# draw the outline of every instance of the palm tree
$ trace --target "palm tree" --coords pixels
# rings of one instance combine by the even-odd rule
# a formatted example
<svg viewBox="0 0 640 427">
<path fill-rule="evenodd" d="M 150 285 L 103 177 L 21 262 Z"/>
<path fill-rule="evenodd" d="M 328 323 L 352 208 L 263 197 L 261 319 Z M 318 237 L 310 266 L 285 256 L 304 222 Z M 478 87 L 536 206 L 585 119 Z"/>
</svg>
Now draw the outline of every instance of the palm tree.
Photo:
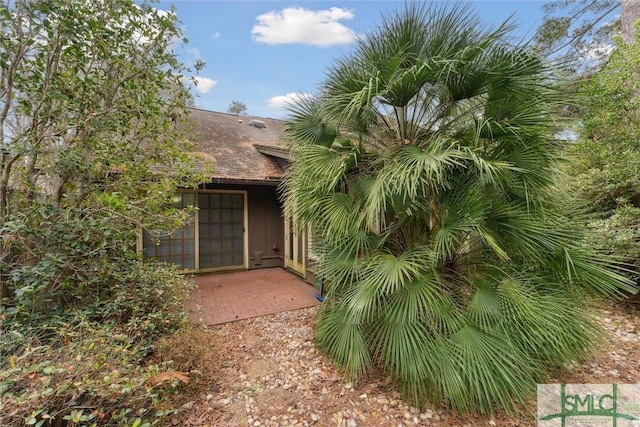
<svg viewBox="0 0 640 427">
<path fill-rule="evenodd" d="M 510 44 L 508 23 L 489 31 L 467 7 L 410 6 L 383 21 L 378 29 L 366 35 L 351 55 L 334 62 L 318 95 L 293 107 L 286 131 L 294 158 L 284 186 L 290 215 L 314 232 L 314 250 L 320 254 L 319 274 L 330 282 L 330 290 L 319 312 L 316 333 L 317 344 L 357 382 L 375 370 L 389 376 L 413 404 L 441 403 L 465 412 L 512 411 L 525 404 L 549 370 L 588 354 L 598 334 L 586 311 L 593 296 L 618 296 L 631 289 L 631 284 L 581 242 L 577 219 L 566 216 L 569 197 L 558 190 L 560 147 L 552 137 L 555 128 L 553 115 L 561 101 L 551 69 L 524 46 Z"/>
</svg>

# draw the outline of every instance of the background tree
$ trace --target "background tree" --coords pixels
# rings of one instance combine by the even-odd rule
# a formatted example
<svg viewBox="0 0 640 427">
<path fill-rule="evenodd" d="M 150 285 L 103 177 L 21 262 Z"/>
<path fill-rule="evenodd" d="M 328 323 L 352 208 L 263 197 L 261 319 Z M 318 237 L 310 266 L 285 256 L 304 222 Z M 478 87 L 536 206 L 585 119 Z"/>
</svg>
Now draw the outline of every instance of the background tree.
<svg viewBox="0 0 640 427">
<path fill-rule="evenodd" d="M 243 103 L 239 101 L 232 101 L 227 110 L 229 113 L 237 115 L 245 115 L 247 111 L 247 106 Z"/>
<path fill-rule="evenodd" d="M 138 197 L 147 185 L 158 187 L 158 183 L 148 179 L 160 165 L 179 170 L 186 157 L 176 142 L 184 139 L 174 122 L 184 116 L 184 100 L 189 97 L 178 79 L 182 68 L 166 45 L 179 35 L 175 29 L 175 16 L 146 6 L 136 6 L 126 1 L 108 1 L 100 11 L 71 0 L 55 2 L 23 1 L 2 9 L 2 60 L 0 64 L 0 97 L 3 107 L 0 113 L 0 172 L 0 224 L 11 214 L 43 198 L 54 206 L 80 206 L 88 197 L 119 193 L 123 201 L 150 206 L 155 200 L 154 191 L 147 191 L 145 198 Z"/>
<path fill-rule="evenodd" d="M 87 407 L 102 409 L 103 424 L 134 425 L 131 415 L 157 421 L 153 405 L 161 400 L 159 393 L 134 384 L 147 384 L 138 360 L 149 351 L 157 337 L 174 329 L 185 320 L 183 301 L 189 284 L 175 271 L 164 266 L 141 263 L 134 249 L 140 229 L 177 225 L 185 215 L 170 209 L 176 186 L 194 186 L 199 182 L 183 149 L 188 145 L 188 132 L 187 119 L 185 103 L 189 96 L 180 80 L 186 72 L 170 48 L 182 36 L 175 15 L 132 0 L 104 0 L 96 3 L 79 0 L 23 0 L 0 2 L 0 278 L 9 292 L 0 305 L 0 386 L 5 400 L 22 409 L 3 412 L 0 424 L 9 425 L 33 418 L 33 423 L 66 424 L 62 419 Z M 46 384 L 54 393 L 40 395 L 21 388 L 31 368 L 38 372 L 44 359 L 51 364 Z M 95 388 L 95 378 L 104 378 L 110 369 L 117 369 L 132 383 Z M 77 358 L 88 361 L 67 377 L 58 375 L 61 361 Z M 119 359 L 98 352 L 110 346 Z M 135 401 L 140 405 L 131 414 L 123 409 Z M 101 395 L 99 388 L 111 391 Z M 73 385 L 63 383 L 71 377 Z"/>
<path fill-rule="evenodd" d="M 554 0 L 546 3 L 543 7 L 545 14 L 543 23 L 538 30 L 534 38 L 536 51 L 540 54 L 551 57 L 562 57 L 576 69 L 597 65 L 606 59 L 610 51 L 613 35 L 620 30 L 620 0 Z"/>
<path fill-rule="evenodd" d="M 636 271 L 640 270 L 640 143 L 640 123 L 638 119 L 640 111 L 640 82 L 637 77 L 637 70 L 640 65 L 640 45 L 637 41 L 630 45 L 619 39 L 615 50 L 608 62 L 600 71 L 581 84 L 579 93 L 583 110 L 579 129 L 579 139 L 568 148 L 574 159 L 568 172 L 571 189 L 587 201 L 589 211 L 594 217 L 593 228 L 599 232 L 594 244 L 612 252 L 621 259 L 633 266 Z"/>
<path fill-rule="evenodd" d="M 557 131 L 552 115 L 563 103 L 551 70 L 526 47 L 510 45 L 508 23 L 489 31 L 469 9 L 410 5 L 404 11 L 385 18 L 379 28 L 368 33 L 351 55 L 336 61 L 316 98 L 294 107 L 286 131 L 291 143 L 293 162 L 285 183 L 289 214 L 315 233 L 314 248 L 320 255 L 319 274 L 332 285 L 318 315 L 317 344 L 356 381 L 376 367 L 389 375 L 405 396 L 418 405 L 439 401 L 465 412 L 513 409 L 531 397 L 537 382 L 543 382 L 548 369 L 582 357 L 593 348 L 595 326 L 586 314 L 591 296 L 618 295 L 622 289 L 632 290 L 630 281 L 610 270 L 602 257 L 584 244 L 580 217 L 566 217 L 571 197 L 558 189 L 562 150 L 552 136 Z"/>
<path fill-rule="evenodd" d="M 569 145 L 569 151 L 574 160 L 570 165 L 568 172 L 571 191 L 583 197 L 594 220 L 592 224 L 598 235 L 593 244 L 614 253 L 637 270 L 640 265 L 640 258 L 638 222 L 638 158 L 636 114 L 638 88 L 634 81 L 634 68 L 638 63 L 637 47 L 634 43 L 635 23 L 640 17 L 640 2 L 632 0 L 617 1 L 553 1 L 546 4 L 547 18 L 538 33 L 538 41 L 547 40 L 550 46 L 567 47 L 570 57 L 584 57 L 590 46 L 597 45 L 604 47 L 598 66 L 603 69 L 590 69 L 588 73 L 576 76 L 577 84 L 570 89 L 579 95 L 578 108 L 571 109 L 579 120 L 576 128 L 579 138 L 576 144 Z M 623 37 L 614 42 L 616 33 Z"/>
<path fill-rule="evenodd" d="M 37 262 L 43 255 L 31 252 L 39 247 L 36 239 L 27 238 L 17 224 L 30 224 L 41 231 L 57 216 L 59 221 L 71 220 L 70 210 L 84 218 L 109 214 L 113 216 L 110 226 L 130 237 L 120 236 L 124 242 L 134 242 L 136 229 L 166 220 L 166 204 L 172 199 L 177 184 L 192 185 L 188 171 L 190 163 L 181 147 L 186 140 L 183 127 L 176 126 L 177 120 L 186 121 L 184 104 L 189 95 L 179 81 L 184 70 L 168 46 L 181 36 L 175 25 L 176 16 L 125 0 L 110 0 L 94 6 L 73 0 L 54 1 L 23 1 L 4 5 L 1 10 L 0 103 L 0 219 L 5 245 L 14 244 L 12 254 L 23 254 L 14 262 Z"/>
<path fill-rule="evenodd" d="M 599 67 L 607 59 L 613 48 L 613 36 L 621 34 L 626 43 L 633 44 L 635 31 L 635 22 L 640 16 L 640 2 L 632 0 L 553 0 L 544 5 L 545 16 L 543 23 L 538 30 L 535 37 L 535 49 L 541 54 L 552 57 L 562 56 L 577 69 Z"/>
<path fill-rule="evenodd" d="M 640 2 L 633 0 L 621 0 L 621 32 L 623 40 L 628 44 L 633 44 L 635 40 L 636 29 L 635 24 L 640 17 Z"/>
</svg>

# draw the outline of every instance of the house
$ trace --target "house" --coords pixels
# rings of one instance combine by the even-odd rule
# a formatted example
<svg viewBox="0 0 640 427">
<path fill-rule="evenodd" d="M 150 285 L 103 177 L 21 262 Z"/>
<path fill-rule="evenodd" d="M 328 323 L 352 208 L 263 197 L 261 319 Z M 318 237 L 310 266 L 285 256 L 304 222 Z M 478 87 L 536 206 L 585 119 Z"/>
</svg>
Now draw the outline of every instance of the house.
<svg viewBox="0 0 640 427">
<path fill-rule="evenodd" d="M 265 118 L 251 118 L 190 108 L 190 116 L 195 126 L 195 145 L 192 150 L 196 156 L 212 164 L 213 174 L 210 181 L 196 190 L 178 189 L 176 207 L 194 206 L 191 223 L 167 236 L 156 236 L 145 232 L 140 241 L 144 258 L 155 258 L 176 264 L 184 271 L 196 273 L 238 269 L 252 269 L 272 267 L 285 267 L 301 275 L 306 276 L 306 239 L 303 233 L 298 233 L 283 216 L 283 203 L 278 187 L 284 175 L 289 156 L 288 150 L 282 146 L 281 134 L 284 121 Z"/>
</svg>

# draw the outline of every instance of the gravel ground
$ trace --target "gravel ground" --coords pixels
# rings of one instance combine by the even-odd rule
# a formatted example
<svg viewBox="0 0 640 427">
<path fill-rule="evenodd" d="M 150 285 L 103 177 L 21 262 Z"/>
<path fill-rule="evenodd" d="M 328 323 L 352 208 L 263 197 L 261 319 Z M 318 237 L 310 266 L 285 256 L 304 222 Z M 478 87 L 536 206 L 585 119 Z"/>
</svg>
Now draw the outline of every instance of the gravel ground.
<svg viewBox="0 0 640 427">
<path fill-rule="evenodd" d="M 279 426 L 320 426 L 343 427 L 370 426 L 458 426 L 462 427 L 501 426 L 535 426 L 533 415 L 523 415 L 519 418 L 466 416 L 436 408 L 420 411 L 407 405 L 382 382 L 373 382 L 355 387 L 345 379 L 316 348 L 313 342 L 313 326 L 317 307 L 210 327 L 211 333 L 218 336 L 224 347 L 220 370 L 208 394 L 201 394 L 198 399 L 184 404 L 182 413 L 171 420 L 173 425 L 196 426 Z M 640 383 L 640 311 L 637 306 L 627 304 L 623 306 L 608 305 L 598 310 L 596 318 L 605 330 L 606 337 L 597 355 L 578 366 L 572 367 L 571 372 L 548 382 L 581 383 Z"/>
</svg>

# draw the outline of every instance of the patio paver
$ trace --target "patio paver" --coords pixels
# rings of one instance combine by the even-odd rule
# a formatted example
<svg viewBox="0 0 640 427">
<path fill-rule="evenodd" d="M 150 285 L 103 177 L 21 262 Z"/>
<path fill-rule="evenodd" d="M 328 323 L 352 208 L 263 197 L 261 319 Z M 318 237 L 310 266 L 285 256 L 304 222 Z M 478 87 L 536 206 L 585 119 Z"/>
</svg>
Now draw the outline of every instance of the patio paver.
<svg viewBox="0 0 640 427">
<path fill-rule="evenodd" d="M 192 315 L 209 325 L 217 324 L 314 306 L 320 303 L 316 297 L 317 291 L 310 285 L 297 276 L 281 268 L 267 268 L 254 270 L 203 275 L 195 277 L 196 289 L 189 304 L 189 308 L 200 307 Z"/>
</svg>

